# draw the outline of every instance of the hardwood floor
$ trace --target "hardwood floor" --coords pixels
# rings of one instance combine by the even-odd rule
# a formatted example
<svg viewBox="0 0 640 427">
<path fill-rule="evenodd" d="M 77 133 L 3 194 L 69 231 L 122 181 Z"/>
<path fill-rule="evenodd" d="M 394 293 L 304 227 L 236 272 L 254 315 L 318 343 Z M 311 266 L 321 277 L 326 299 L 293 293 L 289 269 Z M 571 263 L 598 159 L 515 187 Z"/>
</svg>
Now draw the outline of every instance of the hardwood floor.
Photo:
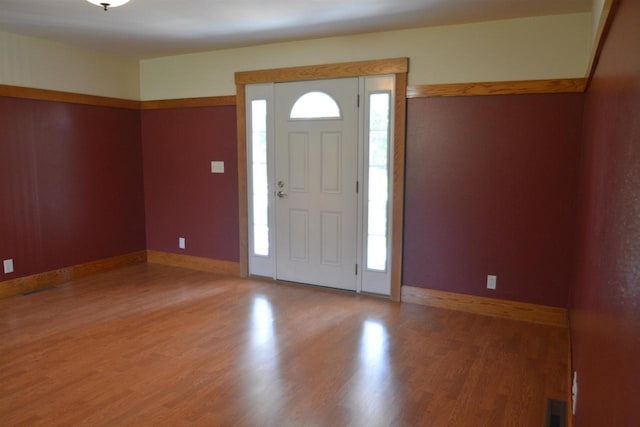
<svg viewBox="0 0 640 427">
<path fill-rule="evenodd" d="M 0 425 L 69 425 L 339 426 L 543 426 L 547 398 L 566 399 L 567 333 L 564 329 L 421 306 L 298 285 L 285 285 L 256 280 L 244 280 L 166 266 L 143 264 L 84 278 L 42 293 L 0 300 Z"/>
</svg>

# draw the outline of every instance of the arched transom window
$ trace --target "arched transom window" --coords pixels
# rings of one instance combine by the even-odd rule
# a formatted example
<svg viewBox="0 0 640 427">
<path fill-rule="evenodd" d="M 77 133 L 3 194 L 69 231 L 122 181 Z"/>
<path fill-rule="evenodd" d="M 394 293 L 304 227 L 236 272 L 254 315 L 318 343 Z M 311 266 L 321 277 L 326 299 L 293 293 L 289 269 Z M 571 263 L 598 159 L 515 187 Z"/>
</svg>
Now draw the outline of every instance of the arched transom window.
<svg viewBox="0 0 640 427">
<path fill-rule="evenodd" d="M 339 106 L 333 97 L 323 92 L 313 91 L 302 95 L 294 104 L 291 110 L 290 119 L 337 119 L 341 118 L 341 112 Z"/>
</svg>

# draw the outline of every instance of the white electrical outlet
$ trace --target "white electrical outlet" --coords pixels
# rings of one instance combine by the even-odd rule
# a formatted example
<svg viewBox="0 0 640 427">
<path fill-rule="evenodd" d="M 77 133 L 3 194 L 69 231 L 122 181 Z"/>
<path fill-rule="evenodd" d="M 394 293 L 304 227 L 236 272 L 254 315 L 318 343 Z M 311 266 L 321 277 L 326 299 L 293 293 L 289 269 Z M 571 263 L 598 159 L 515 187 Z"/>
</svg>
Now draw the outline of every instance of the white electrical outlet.
<svg viewBox="0 0 640 427">
<path fill-rule="evenodd" d="M 224 161 L 211 161 L 211 173 L 224 173 Z"/>
<path fill-rule="evenodd" d="M 13 273 L 14 271 L 13 259 L 7 259 L 3 261 L 4 273 L 6 274 Z"/>
<path fill-rule="evenodd" d="M 184 237 L 179 237 L 179 243 L 178 241 L 179 249 L 185 249 L 186 245 L 186 241 Z"/>
<path fill-rule="evenodd" d="M 572 414 L 575 415 L 576 413 L 576 409 L 578 394 L 578 386 L 577 375 L 577 371 L 574 371 L 573 375 L 573 379 L 571 392 L 572 404 Z"/>
<path fill-rule="evenodd" d="M 487 278 L 487 288 L 490 289 L 494 290 L 496 289 L 497 281 L 497 276 L 495 275 L 488 275 Z"/>
</svg>

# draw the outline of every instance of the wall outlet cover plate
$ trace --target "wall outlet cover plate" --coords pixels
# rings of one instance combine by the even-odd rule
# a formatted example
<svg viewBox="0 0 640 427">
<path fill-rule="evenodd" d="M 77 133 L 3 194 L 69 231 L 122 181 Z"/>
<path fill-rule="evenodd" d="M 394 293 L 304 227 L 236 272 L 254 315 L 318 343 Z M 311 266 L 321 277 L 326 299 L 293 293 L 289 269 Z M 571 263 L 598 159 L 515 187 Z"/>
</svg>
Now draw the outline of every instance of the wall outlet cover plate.
<svg viewBox="0 0 640 427">
<path fill-rule="evenodd" d="M 487 278 L 487 288 L 490 289 L 494 290 L 496 289 L 497 281 L 497 276 L 493 275 L 488 275 Z"/>
<path fill-rule="evenodd" d="M 13 259 L 8 259 L 3 261 L 3 266 L 5 275 L 6 274 L 13 273 L 14 271 Z"/>
</svg>

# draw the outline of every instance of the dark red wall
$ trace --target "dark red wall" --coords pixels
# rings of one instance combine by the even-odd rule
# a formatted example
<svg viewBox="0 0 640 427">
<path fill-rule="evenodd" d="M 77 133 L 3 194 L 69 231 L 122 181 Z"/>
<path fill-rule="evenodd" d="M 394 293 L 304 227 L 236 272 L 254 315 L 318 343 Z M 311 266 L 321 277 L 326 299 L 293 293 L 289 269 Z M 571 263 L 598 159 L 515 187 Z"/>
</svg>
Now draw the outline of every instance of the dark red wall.
<svg viewBox="0 0 640 427">
<path fill-rule="evenodd" d="M 431 289 L 562 307 L 567 307 L 568 293 L 574 277 L 578 178 L 582 104 L 582 94 L 528 95 L 412 99 L 408 101 L 408 112 L 403 284 Z M 497 291 L 486 289 L 487 274 L 497 275 Z"/>
<path fill-rule="evenodd" d="M 586 98 L 584 129 L 585 156 L 579 268 L 577 284 L 573 293 L 570 313 L 573 350 L 573 367 L 578 373 L 577 427 L 602 426 L 640 426 L 640 60 L 640 1 L 621 1 Z"/>
<path fill-rule="evenodd" d="M 139 111 L 0 97 L 0 259 L 14 258 L 15 274 L 4 275 L 0 272 L 0 280 L 6 280 L 77 264 L 145 249 L 144 206 Z"/>
<path fill-rule="evenodd" d="M 235 106 L 188 108 L 143 111 L 142 116 L 142 134 L 144 153 L 145 198 L 147 217 L 147 249 L 232 261 L 239 261 L 237 147 Z M 210 174 L 210 163 L 214 160 L 225 161 L 225 174 Z M 178 237 L 186 237 L 186 250 L 178 250 Z"/>
</svg>

